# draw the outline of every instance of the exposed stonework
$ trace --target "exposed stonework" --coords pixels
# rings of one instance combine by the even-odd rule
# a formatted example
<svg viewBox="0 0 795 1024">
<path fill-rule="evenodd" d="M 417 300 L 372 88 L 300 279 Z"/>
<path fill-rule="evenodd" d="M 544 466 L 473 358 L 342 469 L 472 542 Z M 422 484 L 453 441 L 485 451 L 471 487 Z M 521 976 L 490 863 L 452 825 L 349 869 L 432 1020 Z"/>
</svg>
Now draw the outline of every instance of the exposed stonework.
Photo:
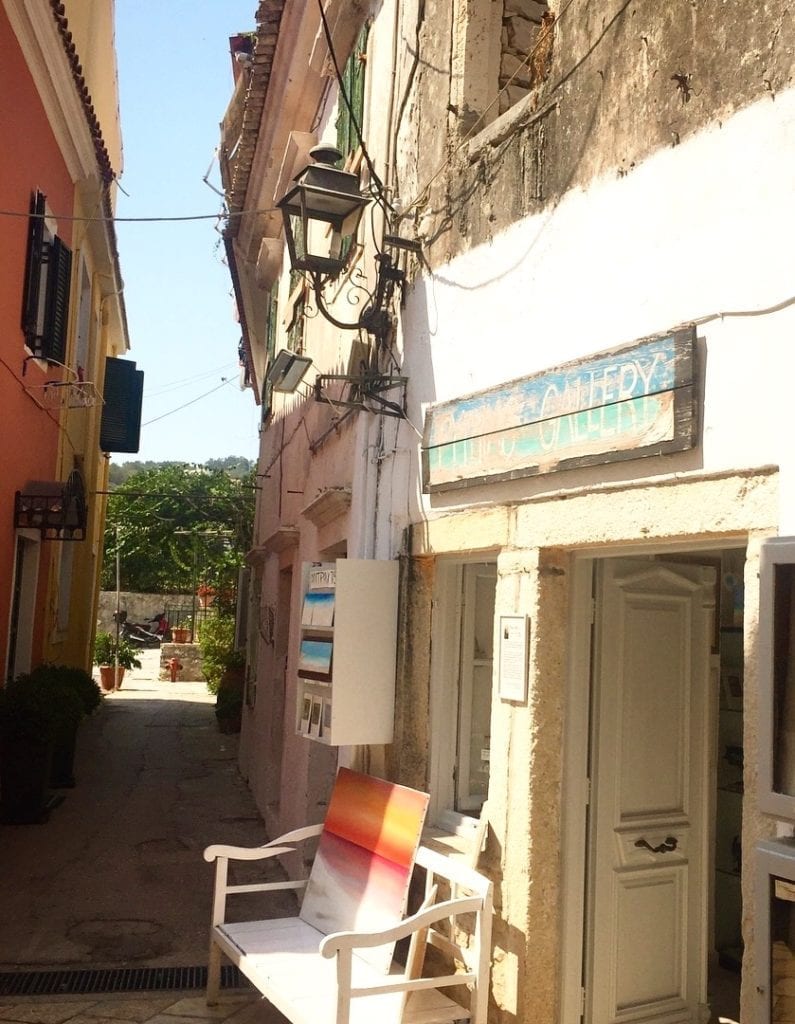
<svg viewBox="0 0 795 1024">
<path fill-rule="evenodd" d="M 499 114 L 503 113 L 520 100 L 524 98 L 536 84 L 537 75 L 533 52 L 545 25 L 550 24 L 547 3 L 535 0 L 505 0 L 502 19 L 502 40 L 499 79 Z"/>
<path fill-rule="evenodd" d="M 767 0 L 753 18 L 741 0 L 673 0 L 663 5 L 614 0 L 598 5 L 553 5 L 549 13 L 557 16 L 546 44 L 538 45 L 540 3 L 506 0 L 498 26 L 491 21 L 492 0 L 458 0 L 450 44 L 441 39 L 416 80 L 412 104 L 418 112 L 427 108 L 442 89 L 439 70 L 451 62 L 449 166 L 436 158 L 436 140 L 431 148 L 426 125 L 419 117 L 414 120 L 415 143 L 403 151 L 419 154 L 419 168 L 398 169 L 402 178 L 415 174 L 420 182 L 433 180 L 434 190 L 426 205 L 420 196 L 413 216 L 431 266 L 490 238 L 526 216 L 555 203 L 565 193 L 602 175 L 625 176 L 659 148 L 674 146 L 711 123 L 719 131 L 724 118 L 757 101 L 770 100 L 792 83 L 795 67 L 795 8 Z M 505 88 L 498 119 L 480 114 L 496 97 L 496 76 L 490 99 L 485 77 L 490 73 L 489 32 L 499 33 L 500 88 Z M 448 17 L 449 0 L 427 0 L 425 23 Z M 533 58 L 508 86 L 508 76 L 526 61 L 525 45 L 535 35 Z M 405 195 L 406 205 L 418 197 Z"/>
</svg>

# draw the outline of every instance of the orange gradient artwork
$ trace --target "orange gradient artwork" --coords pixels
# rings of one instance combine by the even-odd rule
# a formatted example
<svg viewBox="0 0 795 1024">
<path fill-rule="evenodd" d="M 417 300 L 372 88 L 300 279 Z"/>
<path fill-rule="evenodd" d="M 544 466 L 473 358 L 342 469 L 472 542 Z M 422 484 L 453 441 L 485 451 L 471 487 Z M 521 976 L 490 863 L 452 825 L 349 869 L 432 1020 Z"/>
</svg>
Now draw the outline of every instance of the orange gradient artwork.
<svg viewBox="0 0 795 1024">
<path fill-rule="evenodd" d="M 409 883 L 428 803 L 427 794 L 344 769 L 339 770 L 300 914 L 301 918 L 326 933 L 344 930 L 373 931 L 389 927 L 400 920 L 405 910 Z M 378 965 L 390 963 L 392 946 L 372 949 L 368 958 Z"/>
</svg>

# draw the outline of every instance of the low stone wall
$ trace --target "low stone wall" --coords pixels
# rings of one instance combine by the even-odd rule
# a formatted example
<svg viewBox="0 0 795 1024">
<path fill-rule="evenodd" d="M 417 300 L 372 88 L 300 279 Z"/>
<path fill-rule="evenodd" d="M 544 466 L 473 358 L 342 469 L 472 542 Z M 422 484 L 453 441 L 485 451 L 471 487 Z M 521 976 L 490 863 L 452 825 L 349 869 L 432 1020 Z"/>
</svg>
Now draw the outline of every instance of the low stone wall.
<svg viewBox="0 0 795 1024">
<path fill-rule="evenodd" d="M 163 612 L 167 607 L 176 608 L 191 608 L 193 599 L 192 594 L 168 594 L 164 595 L 129 592 L 121 592 L 119 596 L 119 605 L 122 610 L 127 612 L 128 621 L 142 623 L 152 619 L 155 615 Z M 99 597 L 97 630 L 112 632 L 115 627 L 113 616 L 116 609 L 117 599 L 115 591 L 101 591 Z"/>
<path fill-rule="evenodd" d="M 160 668 L 159 677 L 161 681 L 171 681 L 171 671 L 170 662 L 172 658 L 176 658 L 182 667 L 177 672 L 176 681 L 192 681 L 203 680 L 201 651 L 198 644 L 182 643 L 162 643 L 160 649 Z"/>
</svg>

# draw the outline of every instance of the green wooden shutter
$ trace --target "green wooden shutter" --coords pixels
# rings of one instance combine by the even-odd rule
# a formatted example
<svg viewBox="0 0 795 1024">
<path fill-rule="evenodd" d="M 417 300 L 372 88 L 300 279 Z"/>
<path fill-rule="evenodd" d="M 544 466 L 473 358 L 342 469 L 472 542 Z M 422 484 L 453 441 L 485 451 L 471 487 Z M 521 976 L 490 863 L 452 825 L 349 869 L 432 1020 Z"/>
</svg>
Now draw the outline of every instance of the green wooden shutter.
<svg viewBox="0 0 795 1024">
<path fill-rule="evenodd" d="M 31 195 L 29 227 L 21 321 L 21 326 L 25 336 L 25 341 L 30 350 L 35 352 L 35 343 L 38 327 L 38 318 L 40 287 L 42 272 L 44 233 L 44 218 L 46 198 L 40 191 Z"/>
<path fill-rule="evenodd" d="M 44 218 L 47 198 L 40 191 L 32 196 L 31 202 L 21 322 L 25 343 L 35 357 L 65 363 L 66 354 L 72 261 L 71 251 L 57 235 L 50 241 L 46 241 Z M 42 287 L 44 300 L 42 311 Z"/>
<path fill-rule="evenodd" d="M 275 285 L 271 292 L 270 297 L 266 333 L 266 342 L 267 364 L 269 368 L 276 352 L 276 339 L 278 320 L 278 312 L 277 289 Z M 261 397 L 262 403 L 262 417 L 263 423 L 269 416 L 272 409 L 272 383 L 266 375 Z"/>
<path fill-rule="evenodd" d="M 364 108 L 364 97 L 367 45 L 369 34 L 369 23 L 362 28 L 355 42 L 353 50 L 346 63 L 342 75 L 342 86 L 350 102 L 356 124 L 352 121 L 350 112 L 342 96 L 339 97 L 337 124 L 337 147 L 341 153 L 344 163 L 347 158 L 360 144 L 359 131 L 362 127 Z"/>
<path fill-rule="evenodd" d="M 47 295 L 42 343 L 42 348 L 44 357 L 61 363 L 65 363 L 67 337 L 72 257 L 71 252 L 56 235 L 49 248 L 47 283 Z"/>
<path fill-rule="evenodd" d="M 106 356 L 105 366 L 104 401 L 100 431 L 100 449 L 104 452 L 120 452 L 137 453 L 139 449 L 144 373 L 136 368 L 136 362 Z"/>
</svg>

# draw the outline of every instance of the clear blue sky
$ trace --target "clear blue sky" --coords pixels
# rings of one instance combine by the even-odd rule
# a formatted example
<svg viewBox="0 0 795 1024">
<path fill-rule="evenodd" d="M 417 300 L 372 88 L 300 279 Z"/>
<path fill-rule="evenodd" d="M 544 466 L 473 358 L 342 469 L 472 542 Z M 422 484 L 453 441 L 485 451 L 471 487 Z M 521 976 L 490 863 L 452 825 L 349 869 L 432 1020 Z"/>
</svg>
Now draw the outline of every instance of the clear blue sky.
<svg viewBox="0 0 795 1024">
<path fill-rule="evenodd" d="M 140 451 L 137 455 L 113 455 L 114 461 L 175 459 L 198 463 L 230 455 L 256 457 L 258 413 L 251 390 L 240 391 L 237 349 L 240 334 L 220 235 L 213 221 L 119 224 L 117 229 L 131 344 L 129 356 L 146 373 Z M 116 0 L 116 30 L 124 159 L 121 185 L 130 196 L 119 193 L 118 217 L 162 217 L 217 213 L 223 200 L 203 182 L 219 140 L 219 125 L 232 93 L 233 79 L 228 36 L 254 29 L 257 0 Z M 164 417 L 221 384 L 224 377 L 231 381 L 216 392 Z M 208 179 L 218 188 L 220 183 L 216 162 Z"/>
</svg>

